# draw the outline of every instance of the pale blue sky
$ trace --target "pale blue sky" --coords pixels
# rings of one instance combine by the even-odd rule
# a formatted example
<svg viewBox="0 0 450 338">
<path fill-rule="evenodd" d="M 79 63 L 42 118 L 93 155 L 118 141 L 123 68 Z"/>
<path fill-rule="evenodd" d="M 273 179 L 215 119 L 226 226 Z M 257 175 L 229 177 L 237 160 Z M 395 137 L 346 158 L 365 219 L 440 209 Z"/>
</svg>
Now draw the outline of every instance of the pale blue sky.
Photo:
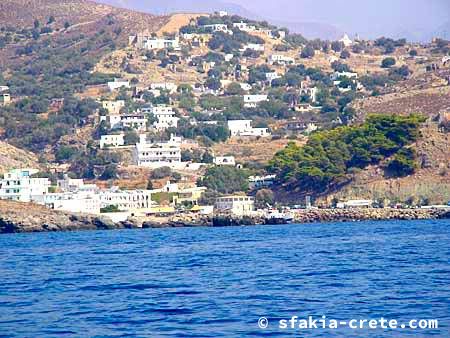
<svg viewBox="0 0 450 338">
<path fill-rule="evenodd" d="M 279 24 L 290 23 L 289 27 L 300 30 L 307 28 L 299 23 L 318 23 L 337 28 L 339 32 L 347 32 L 351 34 L 359 33 L 362 37 L 375 38 L 383 35 L 396 38 L 405 37 L 411 40 L 428 40 L 437 35 L 450 39 L 450 0 L 95 0 L 97 1 L 158 14 L 174 11 L 187 11 L 192 12 L 230 9 L 239 14 L 254 15 Z M 315 30 L 325 32 L 324 28 L 316 25 L 309 25 L 308 33 L 313 35 Z"/>
<path fill-rule="evenodd" d="M 450 26 L 450 0 L 278 0 L 274 1 L 266 0 L 227 0 L 230 2 L 237 3 L 262 16 L 285 21 L 307 21 L 331 24 L 343 30 L 372 35 L 392 34 L 392 32 L 413 31 L 419 33 L 437 29 L 446 23 Z"/>
</svg>

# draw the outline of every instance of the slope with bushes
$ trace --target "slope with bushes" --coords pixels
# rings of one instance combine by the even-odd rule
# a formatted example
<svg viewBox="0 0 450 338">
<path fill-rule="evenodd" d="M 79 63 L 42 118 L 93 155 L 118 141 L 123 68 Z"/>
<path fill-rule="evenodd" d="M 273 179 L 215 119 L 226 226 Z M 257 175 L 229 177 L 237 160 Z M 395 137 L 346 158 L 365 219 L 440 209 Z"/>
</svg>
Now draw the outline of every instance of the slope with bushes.
<svg viewBox="0 0 450 338">
<path fill-rule="evenodd" d="M 300 191 L 306 194 L 324 193 L 336 189 L 350 181 L 352 170 L 365 168 L 372 164 L 376 164 L 393 155 L 397 155 L 389 166 L 391 175 L 401 175 L 415 168 L 406 168 L 406 166 L 411 165 L 410 158 L 405 159 L 408 146 L 419 138 L 420 134 L 419 128 L 424 119 L 417 115 L 402 116 L 390 115 L 372 115 L 363 124 L 356 126 L 346 126 L 316 133 L 312 135 L 304 147 L 299 147 L 292 143 L 276 154 L 269 164 L 269 170 L 277 174 L 278 184 L 288 191 Z"/>
</svg>

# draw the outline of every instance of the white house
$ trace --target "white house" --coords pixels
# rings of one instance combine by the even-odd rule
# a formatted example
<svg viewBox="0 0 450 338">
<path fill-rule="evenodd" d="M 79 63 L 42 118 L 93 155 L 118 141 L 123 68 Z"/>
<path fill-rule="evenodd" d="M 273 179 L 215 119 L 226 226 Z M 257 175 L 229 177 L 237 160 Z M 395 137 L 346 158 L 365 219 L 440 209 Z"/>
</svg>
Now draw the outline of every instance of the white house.
<svg viewBox="0 0 450 338">
<path fill-rule="evenodd" d="M 257 189 L 261 188 L 268 187 L 274 184 L 274 181 L 276 177 L 276 175 L 267 175 L 265 176 L 250 176 L 248 180 L 249 182 L 249 188 L 252 189 Z"/>
<path fill-rule="evenodd" d="M 179 119 L 180 118 L 176 117 L 172 107 L 163 105 L 159 105 L 153 107 L 152 113 L 157 120 L 153 124 L 154 128 L 160 131 L 165 130 L 169 128 L 177 128 Z"/>
<path fill-rule="evenodd" d="M 295 59 L 291 57 L 286 56 L 279 54 L 272 54 L 269 58 L 269 63 L 271 64 L 290 65 L 295 64 Z"/>
<path fill-rule="evenodd" d="M 245 45 L 239 50 L 242 52 L 246 51 L 248 49 L 255 51 L 264 52 L 265 48 L 264 44 L 249 43 Z"/>
<path fill-rule="evenodd" d="M 103 108 L 107 110 L 109 114 L 120 114 L 121 109 L 125 106 L 125 101 L 123 100 L 118 100 L 116 101 L 102 101 L 101 103 Z"/>
<path fill-rule="evenodd" d="M 100 202 L 100 197 L 98 193 L 91 192 L 73 191 L 75 192 L 53 193 L 42 196 L 38 203 L 42 204 L 53 210 L 64 211 L 68 212 L 77 213 L 100 214 L 101 203 Z"/>
<path fill-rule="evenodd" d="M 0 93 L 7 92 L 9 91 L 9 86 L 4 85 L 0 85 Z"/>
<path fill-rule="evenodd" d="M 242 21 L 240 22 L 235 22 L 233 23 L 233 27 L 238 29 L 242 31 L 248 32 L 252 32 L 256 31 L 256 27 L 254 25 L 250 25 L 247 23 Z"/>
<path fill-rule="evenodd" d="M 114 91 L 119 89 L 122 88 L 127 88 L 127 89 L 131 88 L 130 83 L 128 80 L 120 79 L 115 78 L 113 82 L 108 82 L 107 85 L 110 91 Z"/>
<path fill-rule="evenodd" d="M 153 50 L 158 50 L 172 48 L 176 50 L 180 48 L 179 38 L 177 35 L 174 39 L 158 38 L 153 38 L 155 37 L 150 38 L 145 41 L 144 40 L 143 47 L 144 49 Z"/>
<path fill-rule="evenodd" d="M 84 180 L 82 179 L 73 179 L 65 175 L 64 179 L 57 180 L 57 187 L 63 191 L 64 192 L 72 192 L 76 191 L 85 186 Z"/>
<path fill-rule="evenodd" d="M 206 25 L 200 26 L 203 28 L 212 32 L 221 32 L 229 34 L 233 34 L 233 32 L 229 29 L 228 28 L 227 24 L 209 24 L 211 25 Z"/>
<path fill-rule="evenodd" d="M 154 168 L 164 167 L 179 168 L 183 166 L 181 160 L 181 139 L 176 137 L 172 136 L 171 137 L 170 141 L 166 142 L 152 143 L 148 143 L 145 139 L 141 138 L 141 140 L 135 147 L 133 154 L 134 163 L 139 166 Z"/>
<path fill-rule="evenodd" d="M 236 164 L 234 156 L 217 156 L 213 158 L 213 163 L 218 166 L 228 165 L 231 166 L 235 166 Z"/>
<path fill-rule="evenodd" d="M 40 196 L 47 194 L 52 182 L 47 178 L 33 178 L 32 175 L 37 174 L 40 170 L 27 168 L 28 169 L 15 169 L 4 174 L 4 178 L 0 182 L 0 199 L 7 199 L 24 202 L 28 202 L 35 201 Z"/>
<path fill-rule="evenodd" d="M 266 95 L 244 95 L 244 107 L 249 108 L 256 108 L 258 104 L 258 103 L 266 101 L 268 101 L 268 96 Z"/>
<path fill-rule="evenodd" d="M 216 198 L 215 209 L 220 213 L 230 213 L 234 215 L 241 216 L 252 214 L 255 210 L 254 199 L 253 197 L 234 195 L 227 196 Z"/>
<path fill-rule="evenodd" d="M 228 127 L 230 131 L 230 135 L 233 137 L 252 137 L 250 136 L 259 137 L 266 137 L 271 136 L 267 128 L 254 128 L 251 126 L 252 120 L 228 120 Z"/>
<path fill-rule="evenodd" d="M 104 148 L 108 147 L 116 148 L 124 145 L 125 143 L 124 138 L 124 134 L 122 133 L 120 134 L 102 135 L 100 141 L 100 149 L 104 149 Z"/>
<path fill-rule="evenodd" d="M 337 71 L 330 75 L 330 79 L 333 81 L 335 81 L 339 79 L 341 77 L 347 77 L 351 79 L 356 79 L 358 78 L 358 74 L 354 72 L 337 72 Z"/>
</svg>

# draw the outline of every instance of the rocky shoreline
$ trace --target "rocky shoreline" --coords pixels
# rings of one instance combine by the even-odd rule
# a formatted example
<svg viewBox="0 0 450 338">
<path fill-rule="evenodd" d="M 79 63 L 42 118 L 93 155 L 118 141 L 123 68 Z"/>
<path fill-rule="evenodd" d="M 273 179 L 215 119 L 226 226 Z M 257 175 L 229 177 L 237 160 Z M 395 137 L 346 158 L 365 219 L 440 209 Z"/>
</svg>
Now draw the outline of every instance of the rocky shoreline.
<svg viewBox="0 0 450 338">
<path fill-rule="evenodd" d="M 450 208 L 444 209 L 416 209 L 373 208 L 369 209 L 320 209 L 306 210 L 297 214 L 295 221 L 300 223 L 321 222 L 334 222 L 381 220 L 416 220 L 439 219 L 446 219 L 450 218 Z"/>
<path fill-rule="evenodd" d="M 169 218 L 147 220 L 131 219 L 124 222 L 115 223 L 107 217 L 83 214 L 76 214 L 54 211 L 38 205 L 6 201 L 0 201 L 0 233 L 45 232 L 57 231 L 102 230 L 141 228 L 193 227 L 204 226 L 216 227 L 231 226 L 247 226 L 265 224 L 278 224 L 286 222 L 278 220 L 268 220 L 261 216 L 243 217 L 217 216 L 213 217 L 183 216 L 176 216 Z M 296 213 L 293 223 L 301 223 L 336 222 L 378 220 L 411 220 L 444 219 L 450 219 L 450 209 L 321 209 L 303 210 Z"/>
</svg>

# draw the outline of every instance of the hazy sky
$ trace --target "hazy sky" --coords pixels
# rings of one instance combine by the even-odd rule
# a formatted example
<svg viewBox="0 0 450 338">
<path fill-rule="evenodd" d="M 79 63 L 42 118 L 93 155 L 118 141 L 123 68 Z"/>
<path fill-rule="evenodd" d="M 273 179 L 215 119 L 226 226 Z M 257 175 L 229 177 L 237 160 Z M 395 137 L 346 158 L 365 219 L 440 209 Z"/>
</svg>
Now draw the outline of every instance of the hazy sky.
<svg viewBox="0 0 450 338">
<path fill-rule="evenodd" d="M 428 41 L 436 35 L 450 39 L 450 0 L 95 0 L 97 1 L 145 11 L 152 13 L 167 13 L 173 11 L 211 11 L 225 9 L 230 9 L 244 15 L 257 16 L 281 25 L 287 25 L 294 29 L 300 29 L 298 23 L 318 23 L 323 24 L 337 28 L 339 32 L 347 32 L 352 35 L 357 33 L 366 38 L 375 38 L 383 35 L 396 38 L 405 37 L 411 40 L 417 40 Z M 316 25 L 310 26 L 312 36 L 321 29 Z M 237 5 L 244 8 L 239 10 Z"/>
<path fill-rule="evenodd" d="M 341 29 L 360 33 L 365 35 L 375 33 L 375 35 L 388 34 L 394 31 L 398 32 L 405 31 L 413 31 L 419 34 L 421 30 L 426 31 L 440 28 L 445 24 L 450 27 L 450 0 L 273 0 L 227 0 L 231 2 L 239 4 L 260 15 L 286 21 L 306 21 L 326 23 L 334 25 Z"/>
</svg>

